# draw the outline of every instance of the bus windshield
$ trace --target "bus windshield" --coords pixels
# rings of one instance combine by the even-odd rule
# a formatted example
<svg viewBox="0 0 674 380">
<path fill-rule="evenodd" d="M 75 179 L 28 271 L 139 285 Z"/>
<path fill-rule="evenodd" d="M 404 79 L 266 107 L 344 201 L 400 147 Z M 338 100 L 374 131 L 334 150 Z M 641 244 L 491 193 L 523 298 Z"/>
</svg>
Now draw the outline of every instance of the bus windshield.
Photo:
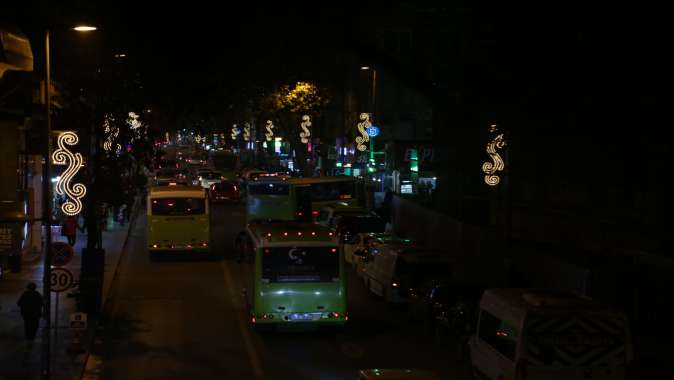
<svg viewBox="0 0 674 380">
<path fill-rule="evenodd" d="M 152 200 L 152 215 L 161 216 L 174 216 L 197 215 L 205 213 L 205 199 L 201 198 L 161 198 Z"/>
<path fill-rule="evenodd" d="M 280 247 L 276 248 L 263 248 L 262 269 L 262 278 L 272 283 L 303 282 L 334 282 L 339 280 L 339 255 L 336 247 Z"/>
<path fill-rule="evenodd" d="M 289 185 L 282 183 L 256 183 L 248 185 L 248 191 L 250 195 L 289 195 Z"/>
<path fill-rule="evenodd" d="M 314 183 L 310 185 L 311 200 L 315 202 L 345 200 L 355 198 L 355 186 L 354 182 L 347 182 Z"/>
</svg>

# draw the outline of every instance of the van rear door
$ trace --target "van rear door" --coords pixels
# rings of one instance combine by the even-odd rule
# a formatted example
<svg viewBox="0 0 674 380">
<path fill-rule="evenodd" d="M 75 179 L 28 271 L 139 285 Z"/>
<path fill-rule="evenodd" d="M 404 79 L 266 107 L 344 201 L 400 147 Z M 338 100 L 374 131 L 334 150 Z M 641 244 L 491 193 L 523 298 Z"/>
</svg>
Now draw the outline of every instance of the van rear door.
<svg viewBox="0 0 674 380">
<path fill-rule="evenodd" d="M 527 379 L 600 379 L 625 379 L 628 366 L 632 358 L 632 348 L 626 319 L 618 313 L 596 312 L 579 312 L 552 314 L 531 313 L 526 319 L 523 334 L 520 366 Z"/>
</svg>

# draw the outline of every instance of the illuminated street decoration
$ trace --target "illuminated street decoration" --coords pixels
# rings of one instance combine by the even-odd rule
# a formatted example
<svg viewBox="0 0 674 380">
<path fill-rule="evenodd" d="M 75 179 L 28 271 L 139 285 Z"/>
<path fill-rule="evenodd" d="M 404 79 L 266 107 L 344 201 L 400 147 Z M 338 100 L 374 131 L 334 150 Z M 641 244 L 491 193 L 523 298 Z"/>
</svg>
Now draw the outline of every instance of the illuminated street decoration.
<svg viewBox="0 0 674 380">
<path fill-rule="evenodd" d="M 357 126 L 358 128 L 358 132 L 362 135 L 356 137 L 357 149 L 362 152 L 368 149 L 364 143 L 369 142 L 370 139 L 368 134 L 367 129 L 371 127 L 370 116 L 368 113 L 361 113 L 360 116 L 361 123 L 360 121 Z"/>
<path fill-rule="evenodd" d="M 108 152 L 112 150 L 113 144 L 115 140 L 119 134 L 119 128 L 110 125 L 110 121 L 115 121 L 110 115 L 105 115 L 104 122 L 104 131 L 107 136 L 103 144 L 104 150 Z M 121 144 L 117 143 L 115 147 L 115 153 L 120 155 L 122 147 Z"/>
<path fill-rule="evenodd" d="M 139 115 L 134 112 L 130 112 L 129 111 L 128 116 L 129 117 L 127 121 L 129 125 L 132 130 L 136 130 L 142 126 L 142 123 L 138 120 L 139 116 Z"/>
<path fill-rule="evenodd" d="M 236 140 L 238 135 L 240 134 L 240 130 L 238 129 L 236 124 L 233 124 L 233 126 L 231 130 L 231 138 L 232 140 Z"/>
<path fill-rule="evenodd" d="M 250 125 L 249 123 L 245 123 L 244 128 L 243 137 L 245 141 L 249 141 L 250 139 Z"/>
<path fill-rule="evenodd" d="M 488 154 L 493 162 L 486 162 L 483 164 L 482 169 L 485 174 L 485 183 L 491 186 L 495 186 L 499 184 L 500 180 L 499 176 L 495 174 L 498 171 L 502 171 L 504 168 L 504 162 L 500 155 L 498 154 L 497 149 L 502 149 L 506 144 L 503 133 L 499 133 L 496 125 L 490 125 L 490 132 L 494 133 L 498 133 L 493 140 L 487 144 L 486 149 L 487 154 Z"/>
<path fill-rule="evenodd" d="M 78 142 L 78 137 L 73 131 L 67 131 L 59 134 L 57 141 L 58 148 L 52 153 L 52 160 L 55 165 L 68 165 L 56 183 L 55 192 L 60 195 L 65 195 L 69 198 L 61 206 L 63 212 L 67 215 L 76 215 L 81 212 L 82 208 L 81 198 L 86 194 L 86 187 L 80 183 L 75 184 L 71 186 L 71 181 L 83 165 L 83 159 L 81 153 L 73 153 L 67 149 L 66 145 L 75 146 Z"/>
<path fill-rule="evenodd" d="M 309 128 L 312 124 L 311 119 L 309 115 L 303 115 L 302 118 L 302 123 L 300 124 L 303 131 L 304 132 L 300 132 L 300 136 L 302 144 L 306 144 L 309 142 L 309 138 L 311 135 Z"/>
<path fill-rule="evenodd" d="M 266 127 L 267 132 L 266 132 L 265 136 L 267 141 L 272 141 L 274 136 L 274 134 L 273 130 L 274 126 L 271 120 L 267 120 Z"/>
<path fill-rule="evenodd" d="M 170 137 L 169 132 L 166 132 L 165 135 L 165 141 L 167 144 L 170 143 Z"/>
</svg>

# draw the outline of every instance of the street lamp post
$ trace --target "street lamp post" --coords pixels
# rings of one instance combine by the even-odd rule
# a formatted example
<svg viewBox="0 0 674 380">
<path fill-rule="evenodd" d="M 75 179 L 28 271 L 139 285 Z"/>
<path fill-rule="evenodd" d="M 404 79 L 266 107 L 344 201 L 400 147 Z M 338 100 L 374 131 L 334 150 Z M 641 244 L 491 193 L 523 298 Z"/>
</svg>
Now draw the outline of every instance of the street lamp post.
<svg viewBox="0 0 674 380">
<path fill-rule="evenodd" d="M 45 326 L 43 333 L 43 340 L 41 356 L 42 363 L 41 370 L 41 378 L 45 380 L 49 379 L 50 367 L 51 305 L 51 269 L 52 253 L 51 249 L 52 239 L 52 233 L 51 229 L 52 221 L 51 173 L 51 160 L 52 150 L 51 131 L 50 76 L 50 32 L 48 28 L 45 33 L 45 94 L 46 116 L 46 136 L 47 140 L 45 158 L 44 174 L 42 179 L 43 185 L 43 226 L 45 226 L 45 251 L 43 276 L 43 292 L 44 304 Z"/>
<path fill-rule="evenodd" d="M 43 294 L 44 304 L 45 326 L 43 333 L 43 337 L 41 357 L 41 379 L 45 380 L 49 379 L 50 372 L 51 340 L 50 342 L 51 330 L 51 287 L 52 241 L 52 206 L 51 183 L 51 167 L 52 145 L 50 83 L 51 85 L 50 38 L 50 30 L 48 26 L 45 31 L 44 39 L 45 47 L 45 90 L 46 134 L 47 141 L 46 145 L 44 175 L 42 179 L 43 185 L 43 225 L 45 228 L 45 254 L 43 266 Z M 96 30 L 97 27 L 81 25 L 72 29 L 79 32 L 87 32 Z"/>
</svg>

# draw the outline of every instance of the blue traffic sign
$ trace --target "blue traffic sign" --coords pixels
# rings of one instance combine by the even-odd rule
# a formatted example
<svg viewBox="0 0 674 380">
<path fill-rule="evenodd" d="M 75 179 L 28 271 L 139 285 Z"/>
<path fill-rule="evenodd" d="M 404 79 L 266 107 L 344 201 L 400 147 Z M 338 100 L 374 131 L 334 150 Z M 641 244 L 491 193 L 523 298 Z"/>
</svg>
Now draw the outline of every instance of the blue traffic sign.
<svg viewBox="0 0 674 380">
<path fill-rule="evenodd" d="M 52 242 L 52 265 L 56 267 L 60 267 L 65 265 L 69 263 L 72 259 L 74 255 L 74 251 L 72 247 L 68 244 L 64 242 Z"/>
<path fill-rule="evenodd" d="M 380 132 L 379 128 L 375 126 L 371 126 L 367 128 L 367 132 L 370 137 L 376 137 Z"/>
</svg>

